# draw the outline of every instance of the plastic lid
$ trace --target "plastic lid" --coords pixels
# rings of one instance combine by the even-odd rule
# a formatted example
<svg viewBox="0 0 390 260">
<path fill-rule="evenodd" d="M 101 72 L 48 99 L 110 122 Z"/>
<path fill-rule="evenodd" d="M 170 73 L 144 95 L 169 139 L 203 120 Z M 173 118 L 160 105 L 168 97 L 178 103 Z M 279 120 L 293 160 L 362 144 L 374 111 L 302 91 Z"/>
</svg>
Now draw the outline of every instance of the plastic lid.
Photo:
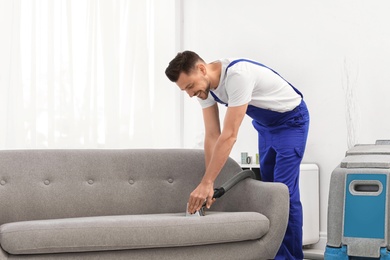
<svg viewBox="0 0 390 260">
<path fill-rule="evenodd" d="M 341 163 L 340 166 L 342 168 L 380 168 L 389 169 L 390 167 L 390 153 L 385 153 L 387 154 L 366 154 L 350 155 L 344 158 Z"/>
<path fill-rule="evenodd" d="M 365 155 L 369 154 L 374 155 L 390 155 L 390 145 L 357 145 L 350 149 L 346 152 L 346 156 L 353 155 Z"/>
</svg>

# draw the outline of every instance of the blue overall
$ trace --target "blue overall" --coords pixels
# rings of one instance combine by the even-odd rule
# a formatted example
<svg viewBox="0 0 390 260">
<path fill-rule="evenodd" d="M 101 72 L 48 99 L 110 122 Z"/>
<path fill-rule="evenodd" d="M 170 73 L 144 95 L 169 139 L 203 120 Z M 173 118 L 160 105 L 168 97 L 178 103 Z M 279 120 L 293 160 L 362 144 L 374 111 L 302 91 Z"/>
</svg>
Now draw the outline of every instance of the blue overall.
<svg viewBox="0 0 390 260">
<path fill-rule="evenodd" d="M 299 179 L 300 165 L 305 149 L 309 125 L 309 114 L 305 103 L 302 98 L 301 103 L 291 111 L 282 113 L 268 110 L 249 105 L 245 113 L 253 119 L 252 124 L 258 132 L 258 141 L 260 161 L 260 169 L 262 181 L 271 182 L 281 182 L 288 186 L 290 197 L 290 208 L 288 226 L 281 246 L 275 258 L 283 260 L 290 259 L 303 259 L 302 242 L 302 228 L 303 224 L 302 207 L 300 200 L 299 185 Z M 262 64 L 250 60 L 241 59 L 233 61 L 229 64 L 226 70 L 238 62 L 249 62 L 269 69 L 280 76 L 278 73 Z M 210 92 L 217 102 L 227 105 L 223 102 L 212 92 Z M 303 96 L 296 88 L 286 81 L 299 95 Z"/>
</svg>

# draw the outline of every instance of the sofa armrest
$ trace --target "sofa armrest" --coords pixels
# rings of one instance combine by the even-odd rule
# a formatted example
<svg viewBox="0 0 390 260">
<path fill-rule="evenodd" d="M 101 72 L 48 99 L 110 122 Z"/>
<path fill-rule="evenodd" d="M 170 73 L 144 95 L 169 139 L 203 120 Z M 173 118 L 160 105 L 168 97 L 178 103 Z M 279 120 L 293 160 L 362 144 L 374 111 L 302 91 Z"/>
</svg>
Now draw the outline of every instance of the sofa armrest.
<svg viewBox="0 0 390 260">
<path fill-rule="evenodd" d="M 289 215 L 289 192 L 287 186 L 281 183 L 264 182 L 252 179 L 247 179 L 242 181 L 235 186 L 215 203 L 215 208 L 212 210 L 231 211 L 241 211 L 258 212 L 266 216 L 270 222 L 269 232 L 259 241 L 270 254 L 276 254 L 284 237 L 287 226 Z"/>
</svg>

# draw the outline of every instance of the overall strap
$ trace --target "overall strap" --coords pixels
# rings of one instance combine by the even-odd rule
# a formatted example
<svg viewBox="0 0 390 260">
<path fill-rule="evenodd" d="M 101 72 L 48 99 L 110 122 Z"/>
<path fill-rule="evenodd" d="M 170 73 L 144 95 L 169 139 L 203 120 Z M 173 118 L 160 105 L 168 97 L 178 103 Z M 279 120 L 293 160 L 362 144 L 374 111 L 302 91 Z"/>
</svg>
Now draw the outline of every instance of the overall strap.
<svg viewBox="0 0 390 260">
<path fill-rule="evenodd" d="M 228 104 L 220 100 L 213 92 L 214 91 L 210 91 L 210 93 L 216 102 L 220 103 L 221 104 L 225 104 L 223 105 L 228 106 Z"/>
<path fill-rule="evenodd" d="M 247 62 L 261 66 L 266 68 L 270 70 L 276 74 L 289 84 L 294 90 L 297 94 L 299 94 L 303 99 L 303 94 L 290 83 L 286 80 L 278 73 L 274 70 L 270 68 L 265 65 L 258 62 L 246 59 L 239 59 L 232 61 L 227 67 L 224 74 L 226 75 L 228 69 L 232 66 L 239 62 Z M 216 102 L 223 104 L 226 106 L 228 106 L 228 104 L 222 101 L 211 91 L 210 92 Z"/>
<path fill-rule="evenodd" d="M 290 83 L 285 79 L 277 72 L 271 68 L 270 68 L 267 66 L 258 62 L 246 59 L 238 59 L 233 61 L 226 67 L 225 74 L 230 67 L 239 62 L 247 62 L 261 66 L 266 68 L 270 70 L 276 74 L 289 84 L 294 90 L 297 94 L 299 94 L 303 99 L 303 94 Z"/>
</svg>

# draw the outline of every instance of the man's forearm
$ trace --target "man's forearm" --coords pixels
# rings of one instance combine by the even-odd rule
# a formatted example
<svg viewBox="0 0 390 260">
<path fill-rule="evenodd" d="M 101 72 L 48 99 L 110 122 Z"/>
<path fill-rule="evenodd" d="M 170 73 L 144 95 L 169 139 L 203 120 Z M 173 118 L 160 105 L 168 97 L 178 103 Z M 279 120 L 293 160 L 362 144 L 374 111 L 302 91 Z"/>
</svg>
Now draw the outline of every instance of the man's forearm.
<svg viewBox="0 0 390 260">
<path fill-rule="evenodd" d="M 235 136 L 224 137 L 226 136 L 222 135 L 216 141 L 210 157 L 209 162 L 206 161 L 207 165 L 205 174 L 202 181 L 208 183 L 213 183 L 219 174 L 227 160 L 229 156 L 233 146 L 236 140 Z"/>
<path fill-rule="evenodd" d="M 204 145 L 205 161 L 205 165 L 206 169 L 208 168 L 211 161 L 212 156 L 216 143 L 218 139 L 218 136 L 214 137 L 206 137 L 205 140 Z"/>
</svg>

